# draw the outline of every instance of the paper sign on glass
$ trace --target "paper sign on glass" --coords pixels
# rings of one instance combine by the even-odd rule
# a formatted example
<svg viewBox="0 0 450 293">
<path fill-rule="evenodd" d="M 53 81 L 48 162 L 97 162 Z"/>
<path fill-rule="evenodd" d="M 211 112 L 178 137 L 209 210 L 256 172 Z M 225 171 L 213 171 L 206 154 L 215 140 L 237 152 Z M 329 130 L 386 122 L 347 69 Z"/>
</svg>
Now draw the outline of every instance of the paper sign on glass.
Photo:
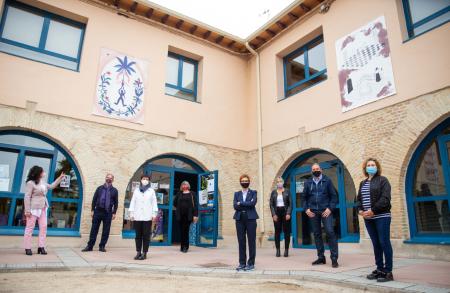
<svg viewBox="0 0 450 293">
<path fill-rule="evenodd" d="M 63 188 L 70 188 L 70 180 L 71 176 L 69 175 L 64 175 L 61 182 L 60 183 L 60 187 Z"/>
<path fill-rule="evenodd" d="M 207 184 L 207 190 L 209 193 L 214 192 L 215 187 L 214 184 L 215 186 L 215 181 L 213 177 L 212 179 L 208 179 Z"/>
<path fill-rule="evenodd" d="M 157 182 L 155 183 L 151 182 L 150 185 L 151 188 L 156 190 L 157 188 L 158 190 L 158 183 Z"/>
<path fill-rule="evenodd" d="M 8 178 L 0 178 L 0 191 L 9 191 L 9 187 L 10 179 Z"/>
<path fill-rule="evenodd" d="M 208 194 L 207 190 L 201 190 L 199 193 L 199 205 L 203 205 L 207 204 L 208 200 Z"/>
</svg>

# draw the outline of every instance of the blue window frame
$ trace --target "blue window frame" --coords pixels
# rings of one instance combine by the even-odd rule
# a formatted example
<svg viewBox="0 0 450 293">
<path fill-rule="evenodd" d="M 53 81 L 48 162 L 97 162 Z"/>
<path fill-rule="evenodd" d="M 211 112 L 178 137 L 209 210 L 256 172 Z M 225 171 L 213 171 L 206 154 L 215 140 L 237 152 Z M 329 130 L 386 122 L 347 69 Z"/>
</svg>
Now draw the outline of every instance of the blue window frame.
<svg viewBox="0 0 450 293">
<path fill-rule="evenodd" d="M 166 83 L 165 91 L 167 95 L 169 95 L 188 100 L 196 102 L 197 100 L 197 91 L 198 69 L 198 61 L 191 59 L 175 53 L 169 52 L 167 60 Z"/>
<path fill-rule="evenodd" d="M 48 191 L 47 196 L 49 204 L 48 211 L 48 227 L 47 236 L 80 236 L 79 231 L 82 207 L 82 184 L 80 174 L 72 158 L 59 146 L 50 140 L 34 133 L 23 131 L 0 131 L 0 235 L 23 235 L 25 223 L 24 216 L 24 192 L 26 177 L 29 170 L 33 165 L 40 165 L 47 174 L 49 184 L 63 172 L 69 176 L 69 187 L 59 187 Z M 38 232 L 36 228 L 34 235 Z"/>
<path fill-rule="evenodd" d="M 410 240 L 405 241 L 409 243 L 450 244 L 450 212 L 449 208 L 450 198 L 450 118 L 448 118 L 428 134 L 415 151 L 409 164 L 406 177 L 406 196 L 410 229 Z"/>
<path fill-rule="evenodd" d="M 427 0 L 402 0 L 408 35 L 409 38 L 413 38 L 430 30 L 446 23 L 450 20 L 450 0 L 435 0 L 431 1 Z"/>
<path fill-rule="evenodd" d="M 324 43 L 323 35 L 321 35 L 287 55 L 283 59 L 284 80 L 285 98 L 286 98 L 306 89 L 318 83 L 327 79 L 327 74 Z"/>
<path fill-rule="evenodd" d="M 0 24 L 0 51 L 13 55 L 40 62 L 77 71 L 79 70 L 79 66 L 85 30 L 85 24 L 74 21 L 49 12 L 41 9 L 36 8 L 14 0 L 6 0 Z"/>
</svg>

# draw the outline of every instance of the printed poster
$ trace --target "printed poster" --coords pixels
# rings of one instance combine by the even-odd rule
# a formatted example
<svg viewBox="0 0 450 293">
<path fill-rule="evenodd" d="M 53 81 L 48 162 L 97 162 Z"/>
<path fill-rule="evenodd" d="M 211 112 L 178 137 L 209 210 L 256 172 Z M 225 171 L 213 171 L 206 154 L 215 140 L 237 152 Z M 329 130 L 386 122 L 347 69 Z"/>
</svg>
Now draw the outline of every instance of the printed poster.
<svg viewBox="0 0 450 293">
<path fill-rule="evenodd" d="M 390 49 L 384 15 L 380 17 L 338 40 L 335 42 L 336 49 L 338 73 L 342 110 L 343 113 L 361 106 L 395 94 L 396 92 L 390 54 Z"/>
<path fill-rule="evenodd" d="M 140 59 L 108 49 L 102 47 L 101 51 L 93 107 L 93 114 L 110 118 L 125 120 L 130 122 L 143 124 L 144 120 L 144 103 L 146 91 L 145 85 L 147 84 L 147 74 L 149 65 L 147 61 Z"/>
<path fill-rule="evenodd" d="M 64 175 L 61 182 L 60 183 L 60 187 L 63 188 L 70 188 L 70 180 L 71 176 L 69 175 Z"/>
</svg>

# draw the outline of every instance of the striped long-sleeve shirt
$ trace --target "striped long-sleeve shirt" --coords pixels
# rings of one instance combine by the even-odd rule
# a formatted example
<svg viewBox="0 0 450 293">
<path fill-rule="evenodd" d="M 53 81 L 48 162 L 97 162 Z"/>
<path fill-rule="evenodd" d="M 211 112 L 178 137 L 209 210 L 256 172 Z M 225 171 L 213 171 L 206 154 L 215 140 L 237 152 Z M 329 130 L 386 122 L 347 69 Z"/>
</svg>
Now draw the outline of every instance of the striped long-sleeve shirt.
<svg viewBox="0 0 450 293">
<path fill-rule="evenodd" d="M 362 206 L 364 211 L 371 209 L 370 187 L 370 181 L 368 180 L 367 179 L 361 188 L 362 204 Z M 381 214 L 378 214 L 371 218 L 369 219 L 376 219 L 386 217 L 391 217 L 391 213 L 385 213 Z"/>
</svg>

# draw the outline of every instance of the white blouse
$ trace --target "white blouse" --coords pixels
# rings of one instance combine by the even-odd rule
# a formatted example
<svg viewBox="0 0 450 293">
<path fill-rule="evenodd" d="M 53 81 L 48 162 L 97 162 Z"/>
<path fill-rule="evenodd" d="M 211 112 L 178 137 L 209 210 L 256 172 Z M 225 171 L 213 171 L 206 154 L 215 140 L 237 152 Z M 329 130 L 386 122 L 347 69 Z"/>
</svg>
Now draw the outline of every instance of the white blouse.
<svg viewBox="0 0 450 293">
<path fill-rule="evenodd" d="M 277 205 L 275 206 L 280 207 L 284 207 L 284 203 L 283 194 L 278 194 L 277 197 Z"/>
<path fill-rule="evenodd" d="M 134 217 L 134 221 L 150 221 L 157 215 L 158 211 L 156 196 L 154 191 L 152 188 L 148 188 L 143 194 L 140 190 L 138 186 L 134 191 L 130 204 L 128 211 L 130 218 Z"/>
</svg>

